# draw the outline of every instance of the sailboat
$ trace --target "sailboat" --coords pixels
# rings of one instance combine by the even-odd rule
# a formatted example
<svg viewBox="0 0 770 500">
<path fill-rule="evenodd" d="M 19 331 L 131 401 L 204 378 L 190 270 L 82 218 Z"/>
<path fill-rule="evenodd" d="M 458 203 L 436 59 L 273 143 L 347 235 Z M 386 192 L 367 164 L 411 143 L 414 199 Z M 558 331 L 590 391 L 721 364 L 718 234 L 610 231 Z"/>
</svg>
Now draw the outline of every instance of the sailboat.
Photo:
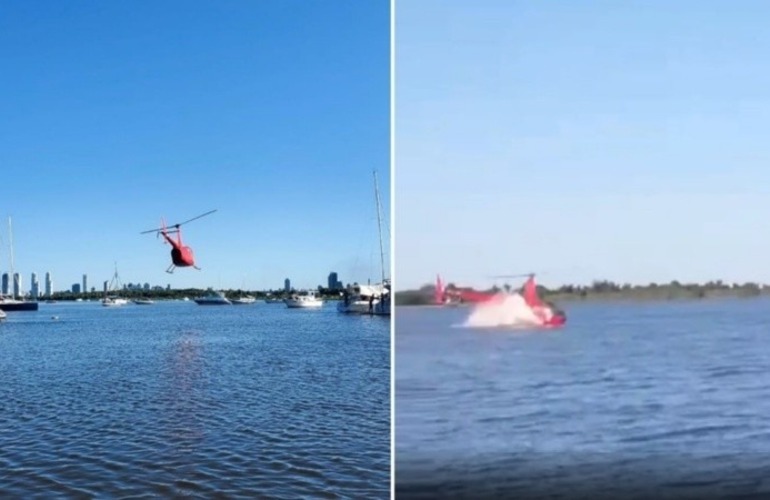
<svg viewBox="0 0 770 500">
<path fill-rule="evenodd" d="M 0 310 L 5 311 L 38 311 L 38 303 L 36 300 L 30 301 L 16 298 L 17 290 L 21 295 L 20 278 L 14 271 L 12 230 L 11 218 L 10 215 L 8 220 L 9 228 L 9 236 L 10 278 L 13 282 L 9 284 L 11 296 L 0 294 Z"/>
<path fill-rule="evenodd" d="M 365 314 L 384 316 L 390 316 L 391 308 L 391 282 L 385 276 L 384 250 L 382 236 L 381 207 L 376 171 L 373 171 L 378 226 L 381 267 L 381 283 L 363 285 L 356 283 L 349 285 L 343 292 L 343 297 L 337 305 L 338 312 L 344 313 Z"/>
<path fill-rule="evenodd" d="M 109 291 L 113 291 L 117 292 L 121 287 L 120 281 L 117 268 L 117 264 L 115 262 L 115 272 L 105 292 L 104 298 L 101 300 L 103 306 L 110 307 L 122 306 L 128 304 L 128 299 L 117 296 L 108 294 Z"/>
</svg>

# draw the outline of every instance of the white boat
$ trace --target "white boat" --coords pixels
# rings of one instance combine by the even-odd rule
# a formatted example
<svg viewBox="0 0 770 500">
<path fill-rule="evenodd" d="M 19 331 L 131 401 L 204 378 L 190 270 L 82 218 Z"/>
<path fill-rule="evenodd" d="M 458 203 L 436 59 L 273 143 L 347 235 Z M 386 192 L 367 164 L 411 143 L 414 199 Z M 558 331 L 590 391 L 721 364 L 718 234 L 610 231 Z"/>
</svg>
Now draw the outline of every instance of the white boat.
<svg viewBox="0 0 770 500">
<path fill-rule="evenodd" d="M 106 307 L 115 307 L 122 306 L 128 304 L 128 300 L 124 298 L 118 297 L 111 297 L 107 296 L 109 297 L 104 297 L 101 301 L 102 305 Z"/>
<path fill-rule="evenodd" d="M 37 300 L 25 300 L 22 291 L 17 289 L 15 278 L 16 274 L 14 271 L 12 222 L 10 215 L 8 219 L 9 245 L 10 268 L 9 276 L 14 283 L 11 286 L 11 296 L 6 296 L 0 295 L 0 310 L 5 311 L 38 311 L 38 304 Z M 17 290 L 22 296 L 17 300 Z"/>
<path fill-rule="evenodd" d="M 384 284 L 366 285 L 361 285 L 354 283 L 346 288 L 343 292 L 343 296 L 337 305 L 337 310 L 342 313 L 355 314 L 377 314 L 377 311 L 384 308 L 381 303 L 388 292 Z"/>
<path fill-rule="evenodd" d="M 374 308 L 374 314 L 384 316 L 390 316 L 391 312 L 391 285 L 390 280 L 386 280 L 383 284 L 384 292 L 381 296 L 380 299 Z"/>
<path fill-rule="evenodd" d="M 226 297 L 223 291 L 215 291 L 210 288 L 204 296 L 193 299 L 198 305 L 229 305 L 233 303 Z"/>
<path fill-rule="evenodd" d="M 288 298 L 284 300 L 285 303 L 288 308 L 313 308 L 322 307 L 324 303 L 323 299 L 318 298 L 315 292 L 311 291 L 306 291 L 293 294 Z"/>
<path fill-rule="evenodd" d="M 7 315 L 4 311 L 0 309 L 0 321 L 7 319 Z"/>
<path fill-rule="evenodd" d="M 133 303 L 139 305 L 150 305 L 154 304 L 154 301 L 150 299 L 146 298 L 138 298 L 140 299 L 135 299 L 134 298 Z"/>
<path fill-rule="evenodd" d="M 249 295 L 248 295 L 240 297 L 231 299 L 232 304 L 238 305 L 241 305 L 252 304 L 256 302 L 255 298 Z"/>
<path fill-rule="evenodd" d="M 115 264 L 115 270 L 112 278 L 105 291 L 105 295 L 101 301 L 102 305 L 106 307 L 116 307 L 125 305 L 129 303 L 128 299 L 113 295 L 109 295 L 110 292 L 115 293 L 122 289 L 122 287 L 118 273 L 116 262 Z"/>
<path fill-rule="evenodd" d="M 0 295 L 0 310 L 5 311 L 38 311 L 38 302 L 34 301 L 20 300 L 16 299 L 11 296 L 4 296 Z"/>
<path fill-rule="evenodd" d="M 385 274 L 384 253 L 382 236 L 381 208 L 376 171 L 374 177 L 375 199 L 376 203 L 381 263 L 382 280 L 380 284 L 370 285 L 360 285 L 356 283 L 349 285 L 343 292 L 343 296 L 337 305 L 338 312 L 350 314 L 364 314 L 384 316 L 390 316 L 391 306 L 391 287 L 390 280 L 386 279 Z"/>
<path fill-rule="evenodd" d="M 267 298 L 263 300 L 266 301 L 264 302 L 270 304 L 275 303 L 284 303 L 284 300 L 286 299 L 278 298 Z"/>
</svg>

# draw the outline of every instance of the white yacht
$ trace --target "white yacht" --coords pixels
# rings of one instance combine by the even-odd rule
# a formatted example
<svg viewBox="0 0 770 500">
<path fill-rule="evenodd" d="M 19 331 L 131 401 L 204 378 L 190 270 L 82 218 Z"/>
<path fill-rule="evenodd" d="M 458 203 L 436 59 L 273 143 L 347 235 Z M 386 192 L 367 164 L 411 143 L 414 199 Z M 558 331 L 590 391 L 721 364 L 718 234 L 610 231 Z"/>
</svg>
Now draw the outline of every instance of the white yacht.
<svg viewBox="0 0 770 500">
<path fill-rule="evenodd" d="M 109 292 L 116 293 L 123 288 L 119 277 L 116 262 L 115 264 L 115 271 L 113 276 L 105 291 L 105 295 L 101 302 L 104 307 L 116 307 L 125 305 L 129 303 L 128 299 L 116 296 L 109 295 Z"/>
<path fill-rule="evenodd" d="M 240 297 L 231 299 L 232 304 L 239 305 L 252 304 L 256 302 L 256 299 L 252 296 L 248 295 Z"/>
<path fill-rule="evenodd" d="M 391 285 L 390 280 L 386 280 L 383 285 L 384 291 L 374 308 L 374 314 L 382 316 L 390 316 L 391 312 Z"/>
<path fill-rule="evenodd" d="M 115 307 L 122 306 L 128 304 L 128 300 L 124 298 L 118 297 L 111 297 L 107 296 L 109 297 L 104 297 L 101 301 L 103 306 L 108 307 Z"/>
<path fill-rule="evenodd" d="M 380 251 L 382 279 L 381 283 L 373 285 L 360 285 L 356 283 L 349 285 L 343 292 L 342 300 L 337 303 L 337 310 L 342 313 L 357 314 L 365 314 L 383 316 L 390 316 L 391 306 L 391 287 L 390 280 L 385 278 L 385 263 L 382 236 L 381 210 L 376 170 L 374 176 L 375 199 L 376 203 Z"/>
<path fill-rule="evenodd" d="M 233 303 L 226 297 L 223 291 L 215 291 L 210 288 L 204 296 L 193 299 L 197 304 L 202 305 L 229 305 Z"/>
<path fill-rule="evenodd" d="M 7 319 L 7 315 L 4 311 L 0 309 L 0 321 Z"/>
<path fill-rule="evenodd" d="M 389 291 L 384 284 L 366 285 L 362 285 L 355 283 L 349 286 L 344 290 L 342 299 L 337 303 L 337 310 L 342 313 L 357 314 L 377 314 L 377 311 L 385 309 L 383 305 L 380 305 L 384 298 L 389 295 Z M 385 300 L 389 305 L 389 300 Z"/>
<path fill-rule="evenodd" d="M 311 291 L 302 291 L 304 292 L 294 293 L 284 301 L 288 308 L 313 308 L 322 307 L 324 303 L 323 299 L 318 298 L 315 292 Z"/>
<path fill-rule="evenodd" d="M 148 298 L 139 298 L 133 300 L 133 303 L 139 305 L 150 305 L 154 304 L 154 301 Z"/>
</svg>

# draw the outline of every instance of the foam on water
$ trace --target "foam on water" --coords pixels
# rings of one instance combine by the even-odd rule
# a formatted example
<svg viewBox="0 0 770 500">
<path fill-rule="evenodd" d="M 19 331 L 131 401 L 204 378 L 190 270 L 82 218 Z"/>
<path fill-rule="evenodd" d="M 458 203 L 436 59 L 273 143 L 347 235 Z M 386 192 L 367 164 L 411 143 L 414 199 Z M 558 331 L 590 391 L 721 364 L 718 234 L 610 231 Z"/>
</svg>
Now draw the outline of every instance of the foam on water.
<svg viewBox="0 0 770 500">
<path fill-rule="evenodd" d="M 501 293 L 489 301 L 479 304 L 473 308 L 471 313 L 462 326 L 471 328 L 510 327 L 516 327 L 523 328 L 541 325 L 541 321 L 527 304 L 522 296 L 518 293 L 508 294 Z"/>
</svg>

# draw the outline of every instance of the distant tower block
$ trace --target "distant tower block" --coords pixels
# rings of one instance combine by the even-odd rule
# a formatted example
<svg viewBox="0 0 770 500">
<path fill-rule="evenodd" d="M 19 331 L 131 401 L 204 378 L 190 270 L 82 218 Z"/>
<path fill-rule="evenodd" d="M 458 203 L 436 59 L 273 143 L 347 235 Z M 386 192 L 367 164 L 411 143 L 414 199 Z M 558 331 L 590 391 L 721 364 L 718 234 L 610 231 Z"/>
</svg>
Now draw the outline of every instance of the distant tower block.
<svg viewBox="0 0 770 500">
<path fill-rule="evenodd" d="M 13 278 L 13 297 L 17 297 L 21 296 L 22 282 L 21 277 L 19 273 L 14 273 Z"/>
<path fill-rule="evenodd" d="M 45 283 L 45 296 L 49 298 L 51 297 L 53 292 L 52 288 L 53 288 L 51 273 L 50 272 L 46 272 Z"/>
<path fill-rule="evenodd" d="M 88 291 L 87 282 L 87 275 L 85 274 L 83 274 L 82 279 L 82 292 L 85 293 Z"/>
<path fill-rule="evenodd" d="M 33 300 L 37 300 L 40 294 L 39 285 L 37 274 L 34 271 L 31 275 L 31 285 L 30 292 Z"/>
<path fill-rule="evenodd" d="M 291 290 L 291 283 L 289 278 L 286 278 L 284 282 L 284 291 L 286 292 L 290 292 Z"/>
<path fill-rule="evenodd" d="M 9 274 L 7 273 L 3 273 L 2 278 L 2 294 L 5 295 L 9 295 L 10 291 L 10 281 Z"/>
</svg>

